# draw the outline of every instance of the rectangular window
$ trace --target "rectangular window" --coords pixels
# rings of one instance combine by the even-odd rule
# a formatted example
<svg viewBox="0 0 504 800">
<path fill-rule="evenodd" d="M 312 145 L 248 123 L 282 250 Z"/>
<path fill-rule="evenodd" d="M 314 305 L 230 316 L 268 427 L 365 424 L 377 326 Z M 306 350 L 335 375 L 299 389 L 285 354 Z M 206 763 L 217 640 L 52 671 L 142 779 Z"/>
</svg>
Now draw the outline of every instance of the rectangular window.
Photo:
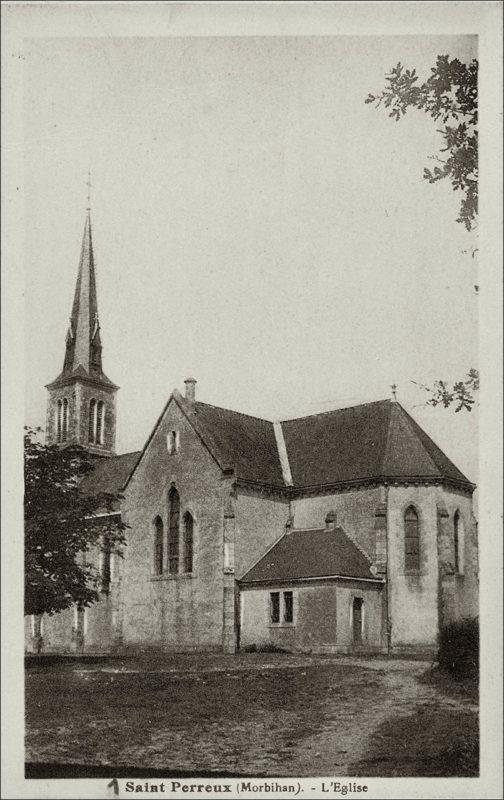
<svg viewBox="0 0 504 800">
<path fill-rule="evenodd" d="M 270 619 L 271 623 L 279 623 L 280 619 L 280 592 L 270 592 Z"/>
<path fill-rule="evenodd" d="M 234 570 L 234 542 L 224 542 L 224 569 L 229 570 Z"/>
<path fill-rule="evenodd" d="M 285 623 L 293 623 L 293 591 L 288 591 L 283 592 L 284 612 L 283 619 Z"/>
</svg>

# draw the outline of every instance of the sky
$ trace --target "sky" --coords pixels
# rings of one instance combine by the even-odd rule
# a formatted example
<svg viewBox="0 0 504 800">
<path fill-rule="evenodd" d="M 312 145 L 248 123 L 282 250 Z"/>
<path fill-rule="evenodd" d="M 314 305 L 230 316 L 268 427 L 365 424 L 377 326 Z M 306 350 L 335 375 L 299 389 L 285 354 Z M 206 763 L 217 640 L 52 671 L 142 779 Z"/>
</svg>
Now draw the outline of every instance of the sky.
<svg viewBox="0 0 504 800">
<path fill-rule="evenodd" d="M 477 414 L 427 407 L 425 393 L 414 384 L 458 379 L 478 364 L 477 263 L 468 252 L 477 242 L 456 220 L 461 197 L 447 184 L 431 185 L 421 177 L 442 140 L 432 119 L 414 110 L 398 123 L 363 101 L 369 92 L 382 89 L 385 75 L 399 60 L 426 78 L 439 53 L 466 61 L 478 55 L 475 36 L 180 37 L 33 38 L 25 42 L 23 98 L 25 228 L 25 423 L 45 425 L 46 385 L 61 371 L 85 217 L 88 168 L 92 173 L 91 210 L 105 373 L 121 387 L 118 396 L 117 453 L 141 449 L 173 387 L 183 390 L 184 377 L 195 376 L 199 400 L 271 419 L 294 417 L 389 397 L 394 383 L 401 402 L 471 480 L 477 481 Z"/>
</svg>

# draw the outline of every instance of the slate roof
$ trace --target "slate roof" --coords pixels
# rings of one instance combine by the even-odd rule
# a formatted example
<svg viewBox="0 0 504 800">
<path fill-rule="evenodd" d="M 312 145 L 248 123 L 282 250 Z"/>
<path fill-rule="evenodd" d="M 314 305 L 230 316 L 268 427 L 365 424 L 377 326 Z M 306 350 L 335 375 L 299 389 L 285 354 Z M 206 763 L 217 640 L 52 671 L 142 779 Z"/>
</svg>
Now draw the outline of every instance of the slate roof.
<svg viewBox="0 0 504 800">
<path fill-rule="evenodd" d="M 206 430 L 211 434 L 212 442 L 217 448 L 221 459 L 235 468 L 237 476 L 243 479 L 262 482 L 273 486 L 284 487 L 284 481 L 272 422 L 259 418 L 199 402 L 195 402 L 195 415 L 204 435 Z"/>
<path fill-rule="evenodd" d="M 85 476 L 81 484 L 81 489 L 88 494 L 107 493 L 120 493 L 128 478 L 131 472 L 136 465 L 140 456 L 140 451 L 104 458 L 97 459 L 96 465 L 93 471 Z"/>
<path fill-rule="evenodd" d="M 385 400 L 284 421 L 280 423 L 285 443 L 294 491 L 336 484 L 354 484 L 363 481 L 382 482 L 398 480 L 454 481 L 471 491 L 475 487 L 396 401 Z M 200 402 L 189 403 L 175 390 L 162 413 L 139 458 L 144 454 L 170 402 L 176 402 L 222 469 L 233 469 L 236 479 L 280 489 L 286 489 L 273 422 Z"/>
<path fill-rule="evenodd" d="M 295 488 L 374 478 L 445 478 L 470 483 L 467 479 L 397 402 L 389 399 L 282 422 L 282 428 Z"/>
<path fill-rule="evenodd" d="M 369 561 L 345 533 L 341 526 L 332 531 L 323 529 L 309 530 L 294 530 L 281 538 L 238 582 L 242 585 L 267 582 L 291 581 L 307 578 L 334 576 L 377 580 L 371 571 Z"/>
</svg>

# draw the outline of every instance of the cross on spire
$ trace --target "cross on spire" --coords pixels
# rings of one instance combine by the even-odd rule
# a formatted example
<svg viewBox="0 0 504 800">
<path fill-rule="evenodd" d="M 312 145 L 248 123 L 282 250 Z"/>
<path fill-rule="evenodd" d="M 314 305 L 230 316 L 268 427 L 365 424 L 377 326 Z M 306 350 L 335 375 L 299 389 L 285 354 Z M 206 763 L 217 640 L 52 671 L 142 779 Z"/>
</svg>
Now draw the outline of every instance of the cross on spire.
<svg viewBox="0 0 504 800">
<path fill-rule="evenodd" d="M 92 186 L 91 179 L 91 173 L 89 169 L 88 171 L 88 180 L 84 183 L 87 187 L 87 209 L 89 212 L 90 208 L 90 191 Z"/>
</svg>

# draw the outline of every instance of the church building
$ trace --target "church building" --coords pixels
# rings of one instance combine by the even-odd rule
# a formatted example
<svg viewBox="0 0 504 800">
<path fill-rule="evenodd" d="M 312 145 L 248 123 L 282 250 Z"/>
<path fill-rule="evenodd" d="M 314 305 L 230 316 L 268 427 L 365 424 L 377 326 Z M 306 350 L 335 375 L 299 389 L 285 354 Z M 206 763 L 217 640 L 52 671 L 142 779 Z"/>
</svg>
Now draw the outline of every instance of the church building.
<svg viewBox="0 0 504 800">
<path fill-rule="evenodd" d="M 201 402 L 194 378 L 186 378 L 184 394 L 174 388 L 141 451 L 119 455 L 115 453 L 117 386 L 103 372 L 90 215 L 87 211 L 74 300 L 61 374 L 48 385 L 47 442 L 62 447 L 78 443 L 96 456 L 96 468 L 81 484 L 85 492 L 119 492 L 124 497 L 115 513 L 128 525 L 123 557 L 104 552 L 100 562 L 103 578 L 102 599 L 94 606 L 26 620 L 26 650 L 33 652 L 134 652 L 153 648 L 169 651 L 240 651 L 275 647 L 290 651 L 348 653 L 434 653 L 442 624 L 478 614 L 477 527 L 472 508 L 473 485 L 394 398 L 288 420 L 271 421 Z"/>
</svg>

